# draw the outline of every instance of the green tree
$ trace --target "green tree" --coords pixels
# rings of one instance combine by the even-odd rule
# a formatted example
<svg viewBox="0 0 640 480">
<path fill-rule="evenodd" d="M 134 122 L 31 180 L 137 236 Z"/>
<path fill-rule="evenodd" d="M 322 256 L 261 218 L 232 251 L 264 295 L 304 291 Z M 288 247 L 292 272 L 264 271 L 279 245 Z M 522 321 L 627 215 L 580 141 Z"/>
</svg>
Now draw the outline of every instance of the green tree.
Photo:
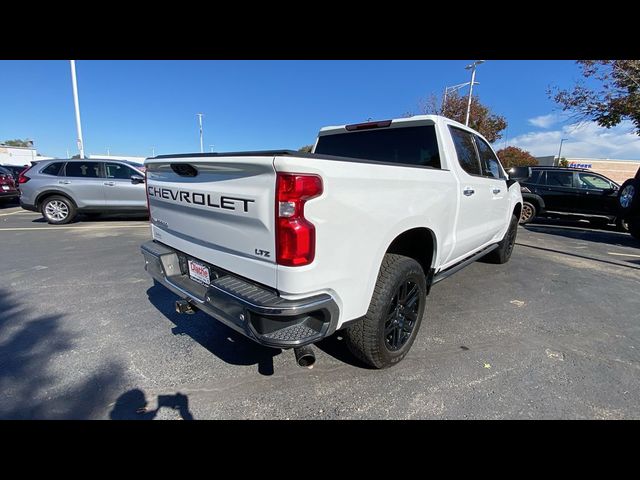
<svg viewBox="0 0 640 480">
<path fill-rule="evenodd" d="M 15 139 L 11 140 L 8 140 L 2 143 L 7 146 L 20 147 L 32 147 L 33 145 L 33 141 L 28 139 L 23 140 L 19 139 Z"/>
<path fill-rule="evenodd" d="M 513 167 L 534 166 L 538 165 L 537 159 L 529 152 L 517 147 L 509 146 L 495 152 L 499 159 L 505 170 L 507 170 Z"/>
<path fill-rule="evenodd" d="M 306 145 L 298 149 L 299 152 L 311 153 L 312 150 L 314 146 L 313 144 L 309 145 Z"/>
<path fill-rule="evenodd" d="M 569 166 L 569 161 L 564 157 L 563 157 L 559 159 L 559 163 L 558 166 L 562 167 L 566 167 L 565 168 Z"/>
<path fill-rule="evenodd" d="M 495 113 L 487 106 L 482 104 L 477 96 L 473 96 L 471 103 L 469 127 L 477 131 L 487 139 L 491 143 L 493 143 L 502 137 L 502 133 L 507 127 L 506 119 L 502 116 Z M 468 103 L 468 96 L 461 96 L 458 92 L 448 93 L 445 103 L 440 96 L 433 94 L 419 106 L 422 114 L 430 114 L 441 115 L 463 124 L 465 123 Z"/>
<path fill-rule="evenodd" d="M 624 120 L 630 120 L 635 126 L 636 134 L 640 135 L 640 60 L 581 60 L 577 62 L 581 68 L 584 79 L 577 81 L 573 88 L 561 90 L 556 87 L 549 88 L 547 94 L 561 106 L 563 111 L 569 112 L 574 119 L 582 121 L 586 120 L 595 121 L 598 125 L 608 128 L 615 126 Z M 586 84 L 585 79 L 589 81 L 590 85 Z"/>
</svg>

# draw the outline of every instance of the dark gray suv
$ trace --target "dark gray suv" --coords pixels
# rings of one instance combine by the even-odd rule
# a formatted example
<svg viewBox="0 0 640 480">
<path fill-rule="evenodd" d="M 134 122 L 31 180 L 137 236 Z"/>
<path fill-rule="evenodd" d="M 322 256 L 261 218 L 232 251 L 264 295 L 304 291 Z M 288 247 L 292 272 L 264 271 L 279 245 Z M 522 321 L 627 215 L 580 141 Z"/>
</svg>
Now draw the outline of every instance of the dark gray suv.
<svg viewBox="0 0 640 480">
<path fill-rule="evenodd" d="M 20 204 L 26 210 L 39 211 L 50 224 L 65 224 L 71 222 L 79 212 L 91 214 L 126 212 L 139 213 L 148 212 L 145 184 L 144 167 L 123 161 L 87 160 L 66 160 L 56 159 L 39 162 L 19 176 L 19 185 L 21 193 Z"/>
</svg>

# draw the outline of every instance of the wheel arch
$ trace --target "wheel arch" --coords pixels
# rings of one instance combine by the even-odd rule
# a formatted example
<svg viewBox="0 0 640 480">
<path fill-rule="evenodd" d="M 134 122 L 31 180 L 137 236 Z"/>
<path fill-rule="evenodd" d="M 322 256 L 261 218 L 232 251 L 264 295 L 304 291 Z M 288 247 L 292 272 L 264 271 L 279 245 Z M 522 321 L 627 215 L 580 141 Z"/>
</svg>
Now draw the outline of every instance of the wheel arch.
<svg viewBox="0 0 640 480">
<path fill-rule="evenodd" d="M 406 230 L 395 237 L 386 249 L 385 254 L 391 253 L 406 256 L 415 259 L 422 267 L 426 276 L 434 268 L 437 252 L 437 241 L 435 233 L 431 229 L 424 227 L 417 227 Z"/>
<path fill-rule="evenodd" d="M 40 210 L 44 201 L 49 197 L 54 196 L 61 196 L 66 198 L 71 201 L 76 209 L 78 208 L 77 202 L 68 193 L 57 190 L 47 190 L 37 195 L 35 202 L 35 205 L 38 210 Z"/>
</svg>

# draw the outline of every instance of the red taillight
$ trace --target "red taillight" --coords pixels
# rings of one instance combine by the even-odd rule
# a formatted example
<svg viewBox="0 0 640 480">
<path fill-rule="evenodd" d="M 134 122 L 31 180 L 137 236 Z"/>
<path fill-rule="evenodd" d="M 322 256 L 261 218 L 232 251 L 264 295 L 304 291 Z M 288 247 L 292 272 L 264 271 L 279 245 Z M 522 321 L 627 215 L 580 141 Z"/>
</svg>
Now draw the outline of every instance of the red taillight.
<svg viewBox="0 0 640 480">
<path fill-rule="evenodd" d="M 313 261 L 315 254 L 315 227 L 304 216 L 304 205 L 306 201 L 323 193 L 322 179 L 315 175 L 278 173 L 276 183 L 276 260 L 278 264 L 288 266 L 300 266 L 309 264 Z"/>
<path fill-rule="evenodd" d="M 18 182 L 19 184 L 23 184 L 28 182 L 30 179 L 30 177 L 27 177 L 25 174 L 33 167 L 31 166 L 30 166 L 26 168 L 19 173 Z"/>
</svg>

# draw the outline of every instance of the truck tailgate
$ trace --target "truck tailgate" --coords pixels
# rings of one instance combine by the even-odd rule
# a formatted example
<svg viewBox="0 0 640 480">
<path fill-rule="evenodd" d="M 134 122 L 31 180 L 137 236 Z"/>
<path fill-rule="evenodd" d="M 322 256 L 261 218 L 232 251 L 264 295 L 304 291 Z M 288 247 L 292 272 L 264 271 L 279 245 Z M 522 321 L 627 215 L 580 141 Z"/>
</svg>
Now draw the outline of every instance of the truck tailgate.
<svg viewBox="0 0 640 480">
<path fill-rule="evenodd" d="M 206 155 L 157 157 L 146 161 L 147 173 L 147 192 L 149 196 L 150 216 L 153 238 L 198 259 L 271 287 L 276 288 L 275 237 L 274 233 L 275 191 L 276 175 L 273 165 L 273 156 L 222 156 Z"/>
</svg>

